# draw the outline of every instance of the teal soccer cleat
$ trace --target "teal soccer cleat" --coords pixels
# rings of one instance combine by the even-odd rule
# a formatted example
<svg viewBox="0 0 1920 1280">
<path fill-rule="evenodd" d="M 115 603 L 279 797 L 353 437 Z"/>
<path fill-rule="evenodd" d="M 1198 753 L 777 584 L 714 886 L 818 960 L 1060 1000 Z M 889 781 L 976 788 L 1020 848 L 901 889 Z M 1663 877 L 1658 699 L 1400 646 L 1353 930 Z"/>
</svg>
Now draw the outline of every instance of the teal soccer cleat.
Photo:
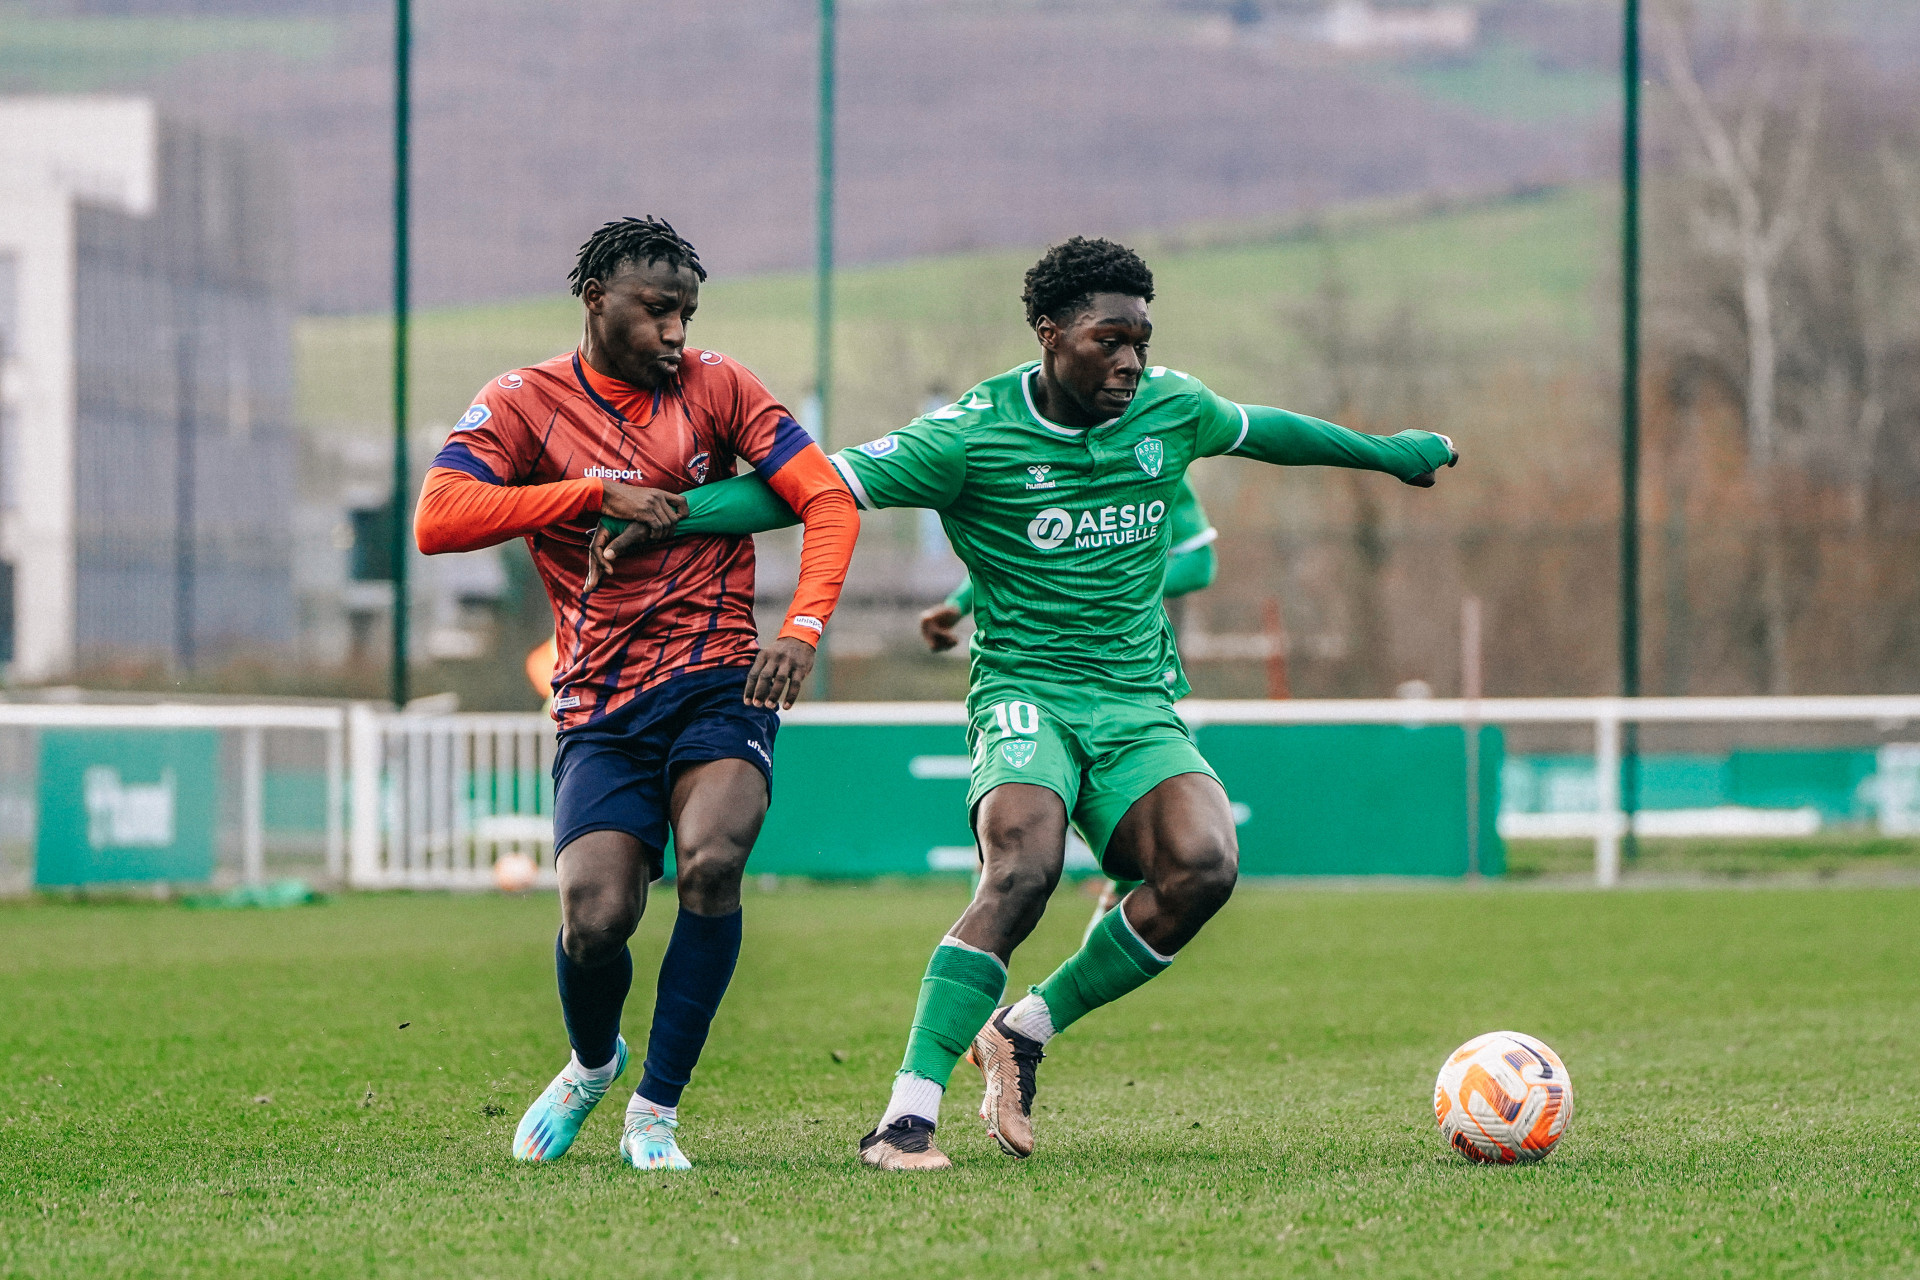
<svg viewBox="0 0 1920 1280">
<path fill-rule="evenodd" d="M 689 1170 L 693 1166 L 677 1144 L 677 1121 L 646 1111 L 630 1111 L 627 1116 L 620 1151 L 623 1159 L 637 1169 Z"/>
<path fill-rule="evenodd" d="M 521 1161 L 544 1162 L 558 1159 L 569 1150 L 587 1117 L 623 1071 L 628 1059 L 628 1047 L 623 1037 L 616 1040 L 613 1074 L 601 1083 L 581 1081 L 573 1077 L 571 1060 L 527 1110 L 516 1131 L 512 1151 L 514 1158 Z"/>
</svg>

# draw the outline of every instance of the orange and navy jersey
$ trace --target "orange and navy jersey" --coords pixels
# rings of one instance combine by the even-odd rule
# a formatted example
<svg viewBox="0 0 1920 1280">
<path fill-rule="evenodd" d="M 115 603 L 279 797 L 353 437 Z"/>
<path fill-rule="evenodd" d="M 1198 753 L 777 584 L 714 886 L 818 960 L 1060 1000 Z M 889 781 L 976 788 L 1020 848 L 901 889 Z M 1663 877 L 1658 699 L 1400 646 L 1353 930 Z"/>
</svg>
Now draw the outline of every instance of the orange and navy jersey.
<svg viewBox="0 0 1920 1280">
<path fill-rule="evenodd" d="M 416 518 L 416 539 L 427 554 L 475 549 L 525 535 L 554 608 L 558 660 L 552 676 L 555 718 L 563 730 L 593 722 L 667 679 L 686 672 L 750 663 L 759 646 L 754 617 L 754 551 L 751 538 L 693 534 L 627 553 L 590 593 L 584 590 L 589 551 L 607 482 L 680 492 L 732 476 L 743 460 L 800 513 L 806 526 L 798 590 L 780 634 L 816 643 L 838 599 L 858 527 L 857 510 L 825 457 L 795 420 L 751 373 L 720 353 L 688 348 L 674 380 L 653 392 L 608 379 L 575 352 L 505 374 L 487 384 L 456 426 L 428 472 Z"/>
</svg>

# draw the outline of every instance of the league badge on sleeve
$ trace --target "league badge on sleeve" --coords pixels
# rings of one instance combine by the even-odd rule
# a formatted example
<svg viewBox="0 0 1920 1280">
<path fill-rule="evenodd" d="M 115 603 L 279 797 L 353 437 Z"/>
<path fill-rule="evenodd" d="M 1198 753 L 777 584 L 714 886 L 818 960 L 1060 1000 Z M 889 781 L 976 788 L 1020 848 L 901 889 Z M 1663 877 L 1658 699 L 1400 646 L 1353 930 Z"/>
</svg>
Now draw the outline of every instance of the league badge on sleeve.
<svg viewBox="0 0 1920 1280">
<path fill-rule="evenodd" d="M 491 412 L 488 407 L 482 404 L 473 404 L 458 421 L 453 429 L 457 432 L 468 431 L 477 428 L 490 418 Z"/>
</svg>

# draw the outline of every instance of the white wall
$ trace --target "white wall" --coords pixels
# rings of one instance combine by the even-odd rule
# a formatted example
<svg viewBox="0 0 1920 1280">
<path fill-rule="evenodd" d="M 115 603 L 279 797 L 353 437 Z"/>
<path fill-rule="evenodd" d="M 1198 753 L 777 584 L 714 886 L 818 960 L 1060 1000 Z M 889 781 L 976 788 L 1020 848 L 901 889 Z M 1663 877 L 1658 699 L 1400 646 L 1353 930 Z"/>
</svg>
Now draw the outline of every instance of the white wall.
<svg viewBox="0 0 1920 1280">
<path fill-rule="evenodd" d="M 157 189 L 157 118 L 151 102 L 127 97 L 0 97 L 0 253 L 13 254 L 17 264 L 19 337 L 0 392 L 7 396 L 4 472 L 7 492 L 0 493 L 0 554 L 16 565 L 14 679 L 43 680 L 67 672 L 74 660 L 75 539 L 74 462 L 74 204 L 81 200 L 139 217 L 153 213 Z"/>
</svg>

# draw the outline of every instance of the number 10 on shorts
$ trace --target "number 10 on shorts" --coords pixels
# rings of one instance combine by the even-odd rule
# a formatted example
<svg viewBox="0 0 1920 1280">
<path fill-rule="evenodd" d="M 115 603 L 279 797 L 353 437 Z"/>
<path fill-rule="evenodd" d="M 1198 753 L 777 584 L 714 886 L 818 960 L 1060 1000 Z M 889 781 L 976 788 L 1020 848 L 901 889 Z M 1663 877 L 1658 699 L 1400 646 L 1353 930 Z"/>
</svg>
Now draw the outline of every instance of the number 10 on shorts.
<svg viewBox="0 0 1920 1280">
<path fill-rule="evenodd" d="M 992 709 L 996 723 L 1002 736 L 1031 736 L 1038 732 L 1040 721 L 1037 705 L 1023 701 L 1012 701 L 996 704 Z"/>
</svg>

